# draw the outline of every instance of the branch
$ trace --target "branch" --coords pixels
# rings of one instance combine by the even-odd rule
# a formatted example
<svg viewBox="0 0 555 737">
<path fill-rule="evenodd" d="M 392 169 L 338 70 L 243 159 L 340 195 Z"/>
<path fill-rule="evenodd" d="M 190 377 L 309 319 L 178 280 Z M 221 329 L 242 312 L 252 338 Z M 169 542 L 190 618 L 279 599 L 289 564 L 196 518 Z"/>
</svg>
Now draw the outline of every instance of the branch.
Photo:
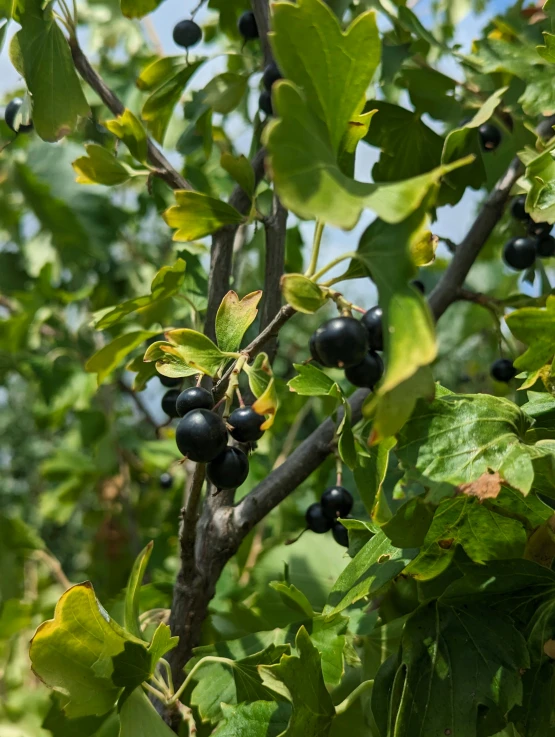
<svg viewBox="0 0 555 737">
<path fill-rule="evenodd" d="M 265 269 L 263 298 L 260 313 L 260 327 L 262 331 L 271 324 L 275 315 L 279 312 L 281 305 L 281 278 L 284 272 L 285 258 L 287 211 L 280 202 L 278 196 L 274 194 L 272 215 L 265 222 Z M 276 336 L 271 336 L 267 350 L 271 361 L 275 356 L 277 345 Z"/>
<path fill-rule="evenodd" d="M 119 98 L 107 85 L 90 63 L 81 48 L 76 38 L 72 37 L 69 42 L 74 64 L 79 73 L 84 80 L 99 96 L 108 109 L 117 117 L 125 111 L 125 107 Z M 184 189 L 189 190 L 193 189 L 189 182 L 177 171 L 173 167 L 153 141 L 147 135 L 148 160 L 155 169 L 155 174 L 161 178 L 173 189 Z"/>
<path fill-rule="evenodd" d="M 273 56 L 268 34 L 270 30 L 270 23 L 269 0 L 251 0 L 252 9 L 255 16 L 263 51 L 264 60 L 264 64 L 267 65 L 272 62 Z"/>
</svg>

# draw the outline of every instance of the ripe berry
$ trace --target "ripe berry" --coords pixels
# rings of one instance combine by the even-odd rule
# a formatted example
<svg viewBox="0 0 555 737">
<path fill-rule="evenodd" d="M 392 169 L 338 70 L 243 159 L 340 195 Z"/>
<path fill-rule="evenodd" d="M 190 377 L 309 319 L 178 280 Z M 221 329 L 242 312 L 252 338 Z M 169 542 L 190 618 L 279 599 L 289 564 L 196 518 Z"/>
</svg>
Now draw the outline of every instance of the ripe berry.
<svg viewBox="0 0 555 737">
<path fill-rule="evenodd" d="M 339 517 L 346 517 L 350 512 L 353 506 L 353 498 L 348 490 L 341 486 L 334 486 L 325 490 L 322 495 L 320 503 L 324 514 L 327 518 L 333 520 Z"/>
<path fill-rule="evenodd" d="M 517 372 L 513 366 L 513 362 L 507 359 L 501 359 L 496 360 L 492 365 L 490 371 L 492 377 L 497 381 L 507 383 L 516 376 Z"/>
<path fill-rule="evenodd" d="M 33 128 L 33 123 L 23 124 L 15 122 L 23 102 L 22 98 L 15 98 L 6 105 L 4 119 L 9 128 L 16 133 L 25 133 L 30 132 Z"/>
<path fill-rule="evenodd" d="M 176 432 L 176 441 L 178 448 L 183 455 L 188 457 L 191 461 L 207 463 L 213 460 L 226 449 L 228 433 L 224 422 L 220 416 L 205 409 L 197 409 L 189 412 L 179 422 Z"/>
<path fill-rule="evenodd" d="M 179 396 L 179 391 L 176 389 L 171 389 L 164 394 L 161 402 L 162 410 L 171 418 L 175 418 L 179 416 L 177 412 L 176 403 Z"/>
<path fill-rule="evenodd" d="M 529 235 L 538 238 L 542 238 L 550 234 L 553 226 L 546 222 L 535 223 L 534 221 L 530 221 L 529 225 L 528 230 Z"/>
<path fill-rule="evenodd" d="M 328 367 L 347 367 L 355 365 L 361 362 L 368 350 L 368 339 L 365 328 L 360 321 L 348 316 L 341 316 L 327 321 L 314 332 L 314 346 L 322 364 Z"/>
<path fill-rule="evenodd" d="M 555 255 L 555 238 L 550 235 L 537 239 L 536 246 L 537 255 L 542 258 L 546 258 L 551 257 Z"/>
<path fill-rule="evenodd" d="M 264 90 L 260 93 L 259 100 L 259 108 L 268 116 L 273 116 L 273 108 L 271 94 L 268 90 Z"/>
<path fill-rule="evenodd" d="M 283 78 L 278 67 L 275 61 L 273 61 L 268 65 L 266 66 L 263 73 L 262 80 L 264 86 L 267 91 L 270 91 L 274 83 Z"/>
<path fill-rule="evenodd" d="M 160 475 L 159 482 L 160 488 L 167 490 L 172 488 L 173 484 L 173 478 L 171 474 L 167 472 Z"/>
<path fill-rule="evenodd" d="M 413 280 L 410 284 L 424 295 L 426 291 L 425 286 L 422 281 L 418 280 Z"/>
<path fill-rule="evenodd" d="M 259 33 L 254 13 L 251 11 L 246 11 L 239 18 L 237 26 L 240 33 L 246 41 L 255 39 L 259 37 Z"/>
<path fill-rule="evenodd" d="M 317 502 L 310 505 L 307 510 L 305 516 L 307 527 L 310 530 L 318 534 L 322 534 L 330 530 L 333 523 L 331 519 L 325 516 L 321 504 Z"/>
<path fill-rule="evenodd" d="M 341 522 L 338 521 L 334 523 L 332 529 L 332 533 L 335 541 L 340 545 L 344 547 L 349 547 L 349 541 L 348 532 Z"/>
<path fill-rule="evenodd" d="M 380 306 L 375 306 L 366 312 L 362 317 L 361 321 L 367 331 L 370 349 L 376 351 L 383 351 L 383 312 Z"/>
<path fill-rule="evenodd" d="M 501 142 L 502 138 L 501 131 L 494 125 L 490 123 L 486 123 L 481 126 L 478 129 L 479 134 L 482 147 L 487 152 L 495 150 Z"/>
<path fill-rule="evenodd" d="M 202 38 L 202 31 L 199 25 L 192 20 L 184 20 L 177 23 L 173 30 L 173 40 L 177 45 L 187 49 L 194 46 L 199 43 Z"/>
<path fill-rule="evenodd" d="M 315 334 L 313 333 L 310 338 L 309 344 L 309 348 L 311 356 L 313 360 L 319 362 L 317 363 L 322 363 L 322 362 L 317 352 L 315 342 Z"/>
<path fill-rule="evenodd" d="M 239 449 L 232 446 L 228 447 L 212 461 L 208 463 L 206 471 L 208 479 L 216 488 L 221 490 L 234 489 L 243 484 L 247 477 L 249 472 L 249 462 L 245 453 Z"/>
<path fill-rule="evenodd" d="M 368 388 L 372 389 L 382 377 L 384 369 L 383 362 L 379 354 L 373 351 L 369 351 L 366 355 L 362 362 L 345 370 L 345 376 L 350 383 L 357 387 Z"/>
<path fill-rule="evenodd" d="M 503 257 L 507 265 L 516 270 L 523 270 L 529 268 L 534 264 L 536 257 L 536 239 L 528 237 L 518 237 L 510 240 L 505 246 L 503 252 Z"/>
<path fill-rule="evenodd" d="M 514 198 L 511 205 L 511 212 L 512 216 L 516 219 L 524 222 L 528 221 L 530 217 L 526 211 L 525 206 L 526 200 L 526 196 L 522 195 Z"/>
<path fill-rule="evenodd" d="M 197 409 L 202 409 L 211 410 L 214 405 L 213 394 L 204 388 L 200 387 L 191 387 L 181 392 L 178 397 L 176 403 L 178 416 L 182 417 L 190 411 Z"/>
<path fill-rule="evenodd" d="M 264 432 L 260 427 L 265 421 L 265 417 L 259 414 L 250 406 L 246 406 L 237 409 L 232 412 L 228 420 L 229 425 L 233 428 L 230 432 L 232 437 L 239 442 L 244 443 L 257 441 L 263 436 Z"/>
<path fill-rule="evenodd" d="M 181 385 L 183 380 L 182 378 L 175 378 L 169 377 L 159 374 L 158 377 L 162 385 L 167 388 L 172 388 L 177 387 Z"/>
</svg>

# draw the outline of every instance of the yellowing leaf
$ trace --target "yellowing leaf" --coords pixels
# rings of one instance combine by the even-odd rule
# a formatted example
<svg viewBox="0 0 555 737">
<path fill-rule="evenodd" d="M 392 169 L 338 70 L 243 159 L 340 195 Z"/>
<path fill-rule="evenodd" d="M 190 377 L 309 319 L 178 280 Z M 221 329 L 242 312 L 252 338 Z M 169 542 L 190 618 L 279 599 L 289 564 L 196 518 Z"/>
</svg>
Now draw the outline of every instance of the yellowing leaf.
<svg viewBox="0 0 555 737">
<path fill-rule="evenodd" d="M 76 159 L 72 165 L 77 174 L 76 182 L 80 183 L 89 184 L 117 185 L 126 182 L 134 172 L 126 165 L 117 159 L 114 154 L 98 144 L 85 144 L 85 148 L 87 152 L 87 156 Z"/>
<path fill-rule="evenodd" d="M 216 318 L 216 332 L 218 347 L 225 352 L 230 352 L 238 350 L 244 335 L 257 316 L 258 311 L 257 307 L 263 294 L 260 290 L 250 293 L 240 300 L 236 292 L 231 290 L 226 295 L 219 306 Z"/>
<path fill-rule="evenodd" d="M 270 415 L 260 428 L 263 430 L 267 430 L 273 425 L 278 407 L 278 399 L 275 384 L 275 380 L 272 378 L 263 394 L 258 398 L 252 406 L 255 412 L 262 415 Z"/>
<path fill-rule="evenodd" d="M 147 153 L 148 149 L 146 132 L 142 124 L 134 114 L 130 110 L 126 109 L 123 114 L 113 120 L 105 121 L 105 126 L 118 138 L 123 141 L 133 156 L 139 161 L 145 165 L 147 161 Z"/>
<path fill-rule="evenodd" d="M 244 221 L 244 216 L 230 205 L 222 201 L 197 192 L 185 190 L 176 190 L 175 195 L 177 204 L 166 210 L 163 214 L 164 219 L 169 226 L 177 230 L 173 237 L 174 241 L 191 241 L 211 234 L 228 224 L 238 224 Z"/>
</svg>

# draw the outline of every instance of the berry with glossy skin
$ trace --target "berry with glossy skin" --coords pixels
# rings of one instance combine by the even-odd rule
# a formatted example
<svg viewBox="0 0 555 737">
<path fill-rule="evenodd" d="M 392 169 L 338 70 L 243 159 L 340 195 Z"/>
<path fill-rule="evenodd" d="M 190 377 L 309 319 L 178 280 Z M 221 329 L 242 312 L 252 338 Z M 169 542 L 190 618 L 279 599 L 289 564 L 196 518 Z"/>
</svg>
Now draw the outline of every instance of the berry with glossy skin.
<svg viewBox="0 0 555 737">
<path fill-rule="evenodd" d="M 373 389 L 383 375 L 384 367 L 383 362 L 379 354 L 373 351 L 369 351 L 366 355 L 362 362 L 345 370 L 345 376 L 350 383 L 357 387 Z"/>
<path fill-rule="evenodd" d="M 176 389 L 171 389 L 164 394 L 161 402 L 162 410 L 171 418 L 176 418 L 179 416 L 177 412 L 176 403 L 180 392 Z"/>
<path fill-rule="evenodd" d="M 16 122 L 16 117 L 18 114 L 23 103 L 22 98 L 15 98 L 6 105 L 4 117 L 6 123 L 11 130 L 16 133 L 27 133 L 33 130 L 33 123 L 31 122 L 25 125 L 21 124 L 20 123 L 18 128 Z"/>
<path fill-rule="evenodd" d="M 511 204 L 511 215 L 516 219 L 525 222 L 529 221 L 529 216 L 525 208 L 526 196 L 522 195 L 514 198 Z"/>
<path fill-rule="evenodd" d="M 317 352 L 315 342 L 315 334 L 313 333 L 310 338 L 309 344 L 309 348 L 311 356 L 313 360 L 319 362 L 317 363 L 322 363 L 322 362 Z"/>
<path fill-rule="evenodd" d="M 542 238 L 550 234 L 553 227 L 552 225 L 546 222 L 536 223 L 531 220 L 528 229 L 528 233 L 533 237 Z"/>
<path fill-rule="evenodd" d="M 348 532 L 341 522 L 338 521 L 334 523 L 332 529 L 332 533 L 335 541 L 340 545 L 344 547 L 349 547 L 349 541 Z"/>
<path fill-rule="evenodd" d="M 251 11 L 245 11 L 240 17 L 237 25 L 239 32 L 243 37 L 247 41 L 255 39 L 259 37 L 259 33 L 254 13 Z"/>
<path fill-rule="evenodd" d="M 178 416 L 183 417 L 190 411 L 197 409 L 202 409 L 211 410 L 214 405 L 214 400 L 211 392 L 200 386 L 198 387 L 191 387 L 186 389 L 179 394 L 176 404 Z"/>
<path fill-rule="evenodd" d="M 259 108 L 268 116 L 273 116 L 273 108 L 271 94 L 268 90 L 263 90 L 259 97 Z"/>
<path fill-rule="evenodd" d="M 383 312 L 380 306 L 375 306 L 366 312 L 362 317 L 361 321 L 367 331 L 370 349 L 376 351 L 383 351 Z"/>
<path fill-rule="evenodd" d="M 323 366 L 344 368 L 358 364 L 363 360 L 368 350 L 368 338 L 365 329 L 361 322 L 352 317 L 342 316 L 327 321 L 314 332 L 314 346 Z"/>
<path fill-rule="evenodd" d="M 332 520 L 325 515 L 320 503 L 317 502 L 310 505 L 307 510 L 305 516 L 307 527 L 310 530 L 318 534 L 322 534 L 330 530 L 333 524 Z"/>
<path fill-rule="evenodd" d="M 177 23 L 173 30 L 173 39 L 176 44 L 177 45 L 187 49 L 194 46 L 200 42 L 202 38 L 202 30 L 198 24 L 192 20 L 184 20 Z"/>
<path fill-rule="evenodd" d="M 541 258 L 547 258 L 551 257 L 555 255 L 555 239 L 551 234 L 546 236 L 538 239 L 536 245 L 537 255 Z"/>
<path fill-rule="evenodd" d="M 209 481 L 219 490 L 235 489 L 242 485 L 248 476 L 249 470 L 249 462 L 245 453 L 239 449 L 231 446 L 226 448 L 223 452 L 207 465 L 206 471 Z"/>
<path fill-rule="evenodd" d="M 237 409 L 232 412 L 228 419 L 229 425 L 233 428 L 230 432 L 231 436 L 240 443 L 254 442 L 260 439 L 264 433 L 260 426 L 265 422 L 265 417 L 259 414 L 250 406 L 245 406 Z"/>
<path fill-rule="evenodd" d="M 507 383 L 515 377 L 517 373 L 513 365 L 513 362 L 507 359 L 500 358 L 493 363 L 490 370 L 491 375 L 496 381 Z"/>
<path fill-rule="evenodd" d="M 183 379 L 181 378 L 175 378 L 164 376 L 159 373 L 158 377 L 162 385 L 167 388 L 172 388 L 181 386 Z"/>
<path fill-rule="evenodd" d="M 490 123 L 485 123 L 478 128 L 481 144 L 484 151 L 489 152 L 495 150 L 501 142 L 502 138 L 501 131 L 494 125 Z"/>
<path fill-rule="evenodd" d="M 273 61 L 268 65 L 266 66 L 263 73 L 262 80 L 264 86 L 267 91 L 270 91 L 274 83 L 283 78 L 282 77 L 281 73 L 275 61 Z"/>
<path fill-rule="evenodd" d="M 324 514 L 327 518 L 334 520 L 339 517 L 346 517 L 350 512 L 353 506 L 353 497 L 347 489 L 341 486 L 334 486 L 325 490 L 322 495 L 320 503 Z"/>
<path fill-rule="evenodd" d="M 180 421 L 176 430 L 176 443 L 181 453 L 192 461 L 206 463 L 212 461 L 225 450 L 227 445 L 228 433 L 224 422 L 220 416 L 206 409 L 198 409 L 188 412 Z"/>
<path fill-rule="evenodd" d="M 534 264 L 536 257 L 536 239 L 528 237 L 512 238 L 505 246 L 503 252 L 503 257 L 506 264 L 510 267 L 516 270 L 524 270 L 530 267 Z"/>
<path fill-rule="evenodd" d="M 173 484 L 173 478 L 171 474 L 167 472 L 160 475 L 159 484 L 162 489 L 167 490 L 172 488 Z"/>
</svg>

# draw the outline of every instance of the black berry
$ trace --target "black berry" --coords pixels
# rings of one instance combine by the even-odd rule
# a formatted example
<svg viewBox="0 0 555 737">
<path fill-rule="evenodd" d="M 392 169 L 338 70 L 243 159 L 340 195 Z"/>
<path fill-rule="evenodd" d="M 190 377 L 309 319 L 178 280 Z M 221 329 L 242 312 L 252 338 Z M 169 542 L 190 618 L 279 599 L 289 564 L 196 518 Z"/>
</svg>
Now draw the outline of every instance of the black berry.
<svg viewBox="0 0 555 737">
<path fill-rule="evenodd" d="M 310 338 L 309 344 L 309 348 L 312 359 L 318 362 L 318 363 L 322 363 L 322 362 L 317 352 L 315 342 L 315 334 L 313 333 Z"/>
<path fill-rule="evenodd" d="M 322 534 L 330 530 L 333 523 L 331 519 L 325 516 L 321 504 L 316 502 L 310 505 L 307 510 L 305 516 L 307 528 L 315 533 Z"/>
<path fill-rule="evenodd" d="M 334 520 L 339 517 L 346 517 L 350 512 L 353 506 L 353 498 L 348 490 L 341 486 L 334 486 L 325 490 L 322 495 L 320 503 L 324 514 L 329 519 Z"/>
<path fill-rule="evenodd" d="M 546 258 L 551 257 L 555 255 L 555 239 L 551 234 L 546 236 L 538 239 L 536 243 L 536 247 L 537 255 L 542 258 Z"/>
<path fill-rule="evenodd" d="M 259 37 L 259 33 L 254 13 L 251 11 L 245 11 L 240 17 L 237 25 L 239 32 L 243 37 L 247 41 L 255 39 Z"/>
<path fill-rule="evenodd" d="M 171 418 L 175 418 L 179 416 L 177 412 L 176 402 L 179 396 L 179 391 L 175 389 L 171 389 L 164 394 L 161 402 L 162 410 Z"/>
<path fill-rule="evenodd" d="M 335 541 L 340 545 L 344 547 L 349 547 L 349 541 L 348 532 L 341 522 L 336 521 L 332 528 L 332 533 Z"/>
<path fill-rule="evenodd" d="M 550 234 L 553 226 L 546 222 L 535 223 L 532 219 L 529 224 L 528 229 L 529 234 L 533 237 L 542 238 Z"/>
<path fill-rule="evenodd" d="M 161 383 L 164 387 L 169 388 L 179 387 L 182 383 L 183 379 L 181 378 L 175 378 L 169 377 L 159 374 L 158 377 Z"/>
<path fill-rule="evenodd" d="M 189 48 L 199 43 L 202 38 L 202 31 L 199 25 L 195 22 L 191 20 L 184 20 L 177 23 L 173 30 L 173 39 L 176 44 L 184 48 Z"/>
<path fill-rule="evenodd" d="M 268 116 L 273 116 L 273 108 L 271 94 L 268 90 L 263 90 L 259 97 L 259 108 Z"/>
<path fill-rule="evenodd" d="M 243 484 L 247 477 L 249 472 L 249 462 L 245 453 L 239 449 L 234 447 L 227 447 L 224 451 L 208 464 L 206 470 L 209 481 L 218 489 L 234 489 Z"/>
<path fill-rule="evenodd" d="M 206 409 L 197 409 L 189 412 L 180 420 L 176 432 L 176 443 L 181 453 L 192 461 L 207 463 L 213 460 L 224 451 L 227 445 L 228 433 L 224 422 L 220 416 Z"/>
<path fill-rule="evenodd" d="M 384 370 L 383 362 L 379 354 L 373 351 L 369 351 L 366 355 L 362 362 L 345 370 L 345 376 L 350 383 L 357 387 L 373 389 L 381 378 Z"/>
<path fill-rule="evenodd" d="M 171 474 L 167 472 L 160 475 L 159 482 L 160 488 L 167 490 L 172 488 L 173 484 L 173 478 Z"/>
<path fill-rule="evenodd" d="M 240 443 L 254 442 L 260 439 L 265 432 L 260 428 L 265 421 L 265 417 L 259 414 L 250 406 L 246 406 L 234 410 L 229 417 L 228 422 L 232 429 L 230 432 L 232 437 Z"/>
<path fill-rule="evenodd" d="M 360 321 L 348 316 L 341 316 L 327 321 L 314 332 L 314 345 L 316 352 L 324 366 L 342 368 L 352 366 L 361 362 L 368 350 L 368 339 L 365 328 Z"/>
<path fill-rule="evenodd" d="M 502 138 L 501 131 L 494 125 L 490 123 L 486 123 L 479 127 L 478 130 L 482 147 L 484 151 L 489 152 L 495 150 L 501 142 Z"/>
<path fill-rule="evenodd" d="M 503 257 L 507 265 L 516 270 L 524 270 L 530 267 L 534 264 L 536 257 L 536 239 L 528 237 L 512 238 L 505 246 L 503 252 Z"/>
<path fill-rule="evenodd" d="M 212 393 L 200 386 L 186 389 L 179 394 L 176 404 L 178 416 L 183 417 L 190 411 L 197 409 L 201 409 L 212 410 L 214 403 Z"/>
<path fill-rule="evenodd" d="M 362 317 L 361 321 L 367 331 L 370 349 L 376 351 L 383 351 L 383 312 L 380 306 L 375 306 L 366 312 Z"/>
<path fill-rule="evenodd" d="M 418 280 L 413 280 L 410 284 L 424 295 L 426 291 L 425 286 L 422 281 Z"/>
<path fill-rule="evenodd" d="M 501 359 L 496 360 L 492 365 L 490 371 L 492 377 L 497 381 L 507 383 L 515 377 L 517 373 L 513 365 L 513 362 L 507 359 Z"/>
<path fill-rule="evenodd" d="M 525 222 L 529 220 L 529 216 L 525 208 L 526 200 L 526 196 L 518 196 L 513 199 L 511 206 L 511 213 L 514 218 L 521 221 Z"/>
<path fill-rule="evenodd" d="M 17 123 L 16 118 L 23 103 L 22 98 L 15 98 L 6 105 L 4 117 L 6 123 L 11 130 L 16 133 L 25 133 L 30 132 L 33 128 L 32 122 L 24 125 L 20 123 Z"/>
<path fill-rule="evenodd" d="M 283 78 L 278 67 L 275 61 L 273 61 L 268 65 L 266 66 L 263 73 L 262 80 L 264 86 L 267 91 L 270 91 L 274 83 Z"/>
</svg>

